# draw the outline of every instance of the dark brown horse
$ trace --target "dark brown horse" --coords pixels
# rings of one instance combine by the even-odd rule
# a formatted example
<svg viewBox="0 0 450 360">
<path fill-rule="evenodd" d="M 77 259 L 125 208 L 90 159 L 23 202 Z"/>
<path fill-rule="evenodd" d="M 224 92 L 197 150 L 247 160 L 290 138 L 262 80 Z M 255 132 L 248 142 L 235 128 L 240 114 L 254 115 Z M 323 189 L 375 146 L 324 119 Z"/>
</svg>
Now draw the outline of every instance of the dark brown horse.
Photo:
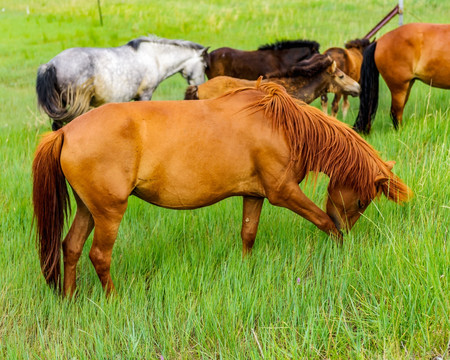
<svg viewBox="0 0 450 360">
<path fill-rule="evenodd" d="M 316 41 L 300 40 L 293 41 L 282 41 L 267 45 L 261 46 L 256 51 L 246 51 L 225 47 L 217 49 L 209 53 L 209 63 L 206 69 L 206 74 L 209 79 L 219 76 L 227 76 L 252 80 L 256 80 L 260 76 L 265 76 L 269 73 L 284 71 L 299 62 L 306 59 L 319 52 L 319 45 Z"/>
<path fill-rule="evenodd" d="M 316 54 L 310 58 L 301 62 L 282 73 L 274 73 L 268 74 L 268 79 L 262 80 L 262 82 L 266 82 L 270 81 L 282 85 L 287 91 L 292 96 L 307 103 L 310 103 L 325 92 L 340 92 L 354 96 L 358 96 L 360 91 L 360 87 L 358 83 L 344 74 L 341 70 L 336 67 L 336 64 L 328 55 Z M 241 79 L 225 76 L 218 76 L 200 85 L 192 85 L 187 88 L 185 95 L 185 100 L 189 100 L 208 99 L 220 96 L 229 91 L 241 87 L 254 87 L 257 81 L 251 80 Z"/>
<path fill-rule="evenodd" d="M 412 87 L 415 81 L 419 80 L 431 86 L 446 89 L 450 89 L 450 24 L 443 24 L 411 23 L 400 27 L 387 33 L 368 47 L 364 53 L 364 58 L 361 70 L 361 82 L 362 90 L 360 98 L 360 108 L 354 127 L 358 132 L 370 133 L 372 122 L 376 114 L 378 103 L 379 73 L 385 81 L 391 93 L 391 116 L 395 130 L 402 123 L 403 111 L 409 96 Z"/>
<path fill-rule="evenodd" d="M 114 288 L 110 273 L 112 251 L 130 194 L 153 204 L 171 209 L 191 209 L 210 205 L 231 196 L 243 196 L 242 238 L 244 254 L 250 251 L 254 243 L 263 202 L 266 197 L 271 204 L 287 208 L 315 224 L 319 229 L 341 241 L 341 230 L 349 230 L 371 202 L 381 194 L 396 202 L 407 200 L 411 191 L 391 170 L 393 164 L 384 162 L 370 145 L 348 126 L 289 96 L 280 85 L 267 83 L 254 88 L 242 88 L 217 99 L 193 101 L 156 101 L 107 104 L 84 114 L 57 131 L 49 134 L 39 144 L 33 163 L 33 202 L 42 271 L 48 284 L 60 288 L 60 253 L 65 215 L 69 206 L 69 195 L 66 183 L 71 185 L 77 205 L 77 211 L 71 227 L 62 244 L 64 255 L 64 294 L 72 295 L 76 287 L 76 267 L 85 242 L 91 231 L 95 228 L 92 246 L 89 255 L 106 293 L 110 293 Z M 309 172 L 322 172 L 330 176 L 326 212 L 317 207 L 297 186 Z"/>
<path fill-rule="evenodd" d="M 324 54 L 329 55 L 336 63 L 338 68 L 351 78 L 359 82 L 361 65 L 363 60 L 363 53 L 365 49 L 371 42 L 367 39 L 357 39 L 348 42 L 345 44 L 345 48 L 333 47 L 326 50 Z M 348 95 L 344 92 L 337 90 L 332 103 L 332 116 L 335 118 L 338 112 L 340 99 L 343 97 L 343 117 L 345 118 L 349 108 L 350 104 L 348 100 Z M 328 98 L 326 92 L 321 98 L 322 109 L 326 114 L 328 110 Z"/>
</svg>

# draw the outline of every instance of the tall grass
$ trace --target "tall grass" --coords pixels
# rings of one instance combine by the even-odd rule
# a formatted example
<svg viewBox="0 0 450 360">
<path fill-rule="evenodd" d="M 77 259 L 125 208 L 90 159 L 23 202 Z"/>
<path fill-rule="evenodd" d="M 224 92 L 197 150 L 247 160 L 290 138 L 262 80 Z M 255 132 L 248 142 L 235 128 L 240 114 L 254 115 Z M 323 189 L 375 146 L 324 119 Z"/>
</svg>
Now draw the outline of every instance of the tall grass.
<svg viewBox="0 0 450 360">
<path fill-rule="evenodd" d="M 225 45 L 246 50 L 281 39 L 309 38 L 320 42 L 322 50 L 365 35 L 396 3 L 387 1 L 356 2 L 347 0 L 336 2 L 320 0 L 293 2 L 259 1 L 102 1 L 104 27 L 99 24 L 97 1 L 82 0 L 61 2 L 32 0 L 20 2 L 5 0 L 0 11 L 0 136 L 2 167 L 0 174 L 0 359 L 206 359 L 411 359 L 430 358 L 438 354 L 449 360 L 450 319 L 449 240 L 450 199 L 449 92 L 414 84 L 401 129 L 394 132 L 389 116 L 389 92 L 382 82 L 379 111 L 371 135 L 366 138 L 386 159 L 398 161 L 393 170 L 416 192 L 414 200 L 402 207 L 382 199 L 370 206 L 340 248 L 310 223 L 288 211 L 265 203 L 253 255 L 243 261 L 239 236 L 242 206 L 240 198 L 232 198 L 207 208 L 179 212 L 154 207 L 131 197 L 113 253 L 112 273 L 117 289 L 117 295 L 107 300 L 87 255 L 92 239 L 88 239 L 78 267 L 78 296 L 72 300 L 62 300 L 47 287 L 41 274 L 31 226 L 31 160 L 40 135 L 51 129 L 48 119 L 37 111 L 34 89 L 37 67 L 70 46 L 116 46 L 151 32 L 164 37 L 192 40 L 214 49 Z M 450 5 L 437 0 L 405 2 L 405 21 L 446 22 Z M 182 99 L 186 83 L 178 75 L 162 83 L 154 95 L 155 100 Z M 323 176 L 314 191 L 313 184 L 300 184 L 307 194 L 320 205 L 323 201 L 327 181 Z M 353 98 L 347 122 L 352 123 L 356 116 L 358 101 Z M 385 33 L 396 26 L 396 18 L 380 32 Z"/>
</svg>

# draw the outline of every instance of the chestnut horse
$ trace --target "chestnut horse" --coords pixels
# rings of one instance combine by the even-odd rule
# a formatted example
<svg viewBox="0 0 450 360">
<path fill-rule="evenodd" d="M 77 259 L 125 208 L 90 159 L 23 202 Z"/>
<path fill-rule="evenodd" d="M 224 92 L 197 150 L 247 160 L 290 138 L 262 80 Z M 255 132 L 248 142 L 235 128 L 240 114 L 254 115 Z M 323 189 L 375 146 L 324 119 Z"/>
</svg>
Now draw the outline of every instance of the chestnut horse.
<svg viewBox="0 0 450 360">
<path fill-rule="evenodd" d="M 252 88 L 242 88 L 216 99 L 193 101 L 160 101 L 107 104 L 84 114 L 57 131 L 49 134 L 40 142 L 33 163 L 33 201 L 41 266 L 45 278 L 50 285 L 60 289 L 60 242 L 69 205 L 69 193 L 65 183 L 70 184 L 77 204 L 77 211 L 71 227 L 62 244 L 64 259 L 64 294 L 72 295 L 76 286 L 76 266 L 88 235 L 95 228 L 89 256 L 107 295 L 114 289 L 110 273 L 111 256 L 121 220 L 127 207 L 128 197 L 133 195 L 155 205 L 175 209 L 192 209 L 210 205 L 231 196 L 243 196 L 243 217 L 241 234 L 244 254 L 250 251 L 254 243 L 264 197 L 273 205 L 285 207 L 310 221 L 323 231 L 342 242 L 342 230 L 350 230 L 372 200 L 382 193 L 395 202 L 406 201 L 410 195 L 410 189 L 391 171 L 392 163 L 382 161 L 373 148 L 348 126 L 289 96 L 281 85 L 265 83 Z M 317 207 L 301 190 L 298 185 L 310 171 L 326 173 L 330 177 L 326 212 Z"/>
<path fill-rule="evenodd" d="M 316 41 L 300 40 L 292 41 L 280 41 L 273 44 L 269 44 L 261 46 L 256 51 L 246 51 L 225 47 L 217 49 L 209 53 L 209 62 L 205 71 L 208 79 L 218 76 L 227 76 L 252 80 L 256 80 L 260 75 L 264 76 L 272 72 L 283 71 L 301 61 L 306 59 L 319 52 L 319 45 Z"/>
<path fill-rule="evenodd" d="M 324 54 L 329 55 L 336 63 L 338 68 L 351 78 L 359 82 L 361 65 L 363 60 L 363 53 L 365 49 L 370 43 L 369 39 L 357 39 L 348 42 L 345 44 L 345 48 L 333 47 L 326 50 Z M 334 92 L 335 94 L 332 104 L 332 108 L 331 115 L 335 118 L 339 110 L 339 103 L 341 98 L 343 97 L 343 117 L 346 117 L 350 104 L 348 100 L 348 94 L 339 90 Z M 321 96 L 321 103 L 323 112 L 327 114 L 328 108 L 328 98 L 326 93 Z"/>
<path fill-rule="evenodd" d="M 274 73 L 268 74 L 268 80 L 261 80 L 264 82 L 270 81 L 282 85 L 292 97 L 310 103 L 325 92 L 340 92 L 354 96 L 358 96 L 360 91 L 360 87 L 358 83 L 347 76 L 339 69 L 336 66 L 336 64 L 328 55 L 316 54 L 310 58 L 301 62 L 282 73 Z M 252 80 L 241 79 L 225 76 L 218 76 L 200 85 L 192 85 L 188 87 L 185 93 L 185 100 L 209 99 L 222 95 L 226 92 L 241 87 L 250 87 L 255 86 L 256 81 Z"/>
<path fill-rule="evenodd" d="M 371 129 L 371 124 L 376 114 L 378 103 L 379 73 L 385 81 L 391 93 L 391 107 L 390 112 L 395 130 L 402 123 L 403 111 L 415 80 L 419 80 L 431 86 L 444 89 L 450 89 L 450 24 L 411 23 L 400 27 L 384 35 L 366 49 L 361 70 L 361 84 L 362 88 L 359 112 L 354 127 L 358 132 L 369 133 Z"/>
</svg>

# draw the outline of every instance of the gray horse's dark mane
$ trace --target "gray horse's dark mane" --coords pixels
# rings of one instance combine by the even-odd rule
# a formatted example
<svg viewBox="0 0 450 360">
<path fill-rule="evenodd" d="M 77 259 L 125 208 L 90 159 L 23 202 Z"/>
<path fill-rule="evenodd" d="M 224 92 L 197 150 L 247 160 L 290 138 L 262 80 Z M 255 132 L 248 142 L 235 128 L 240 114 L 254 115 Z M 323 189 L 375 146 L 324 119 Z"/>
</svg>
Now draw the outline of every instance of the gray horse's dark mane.
<svg viewBox="0 0 450 360">
<path fill-rule="evenodd" d="M 304 60 L 289 68 L 283 71 L 280 71 L 267 74 L 267 78 L 296 77 L 305 77 L 310 78 L 323 71 L 331 65 L 333 61 L 328 55 L 320 54 L 314 54 L 310 59 Z"/>
<path fill-rule="evenodd" d="M 295 48 L 308 47 L 314 50 L 319 51 L 320 44 L 315 41 L 307 40 L 282 40 L 274 43 L 270 44 L 261 45 L 258 49 L 259 50 L 281 50 Z"/>
<path fill-rule="evenodd" d="M 126 45 L 131 46 L 134 50 L 138 50 L 141 43 L 145 42 L 149 42 L 166 45 L 171 45 L 194 49 L 199 50 L 204 49 L 204 46 L 190 41 L 184 40 L 179 40 L 162 38 L 155 35 L 151 35 L 149 36 L 142 36 L 136 39 L 129 41 Z"/>
</svg>

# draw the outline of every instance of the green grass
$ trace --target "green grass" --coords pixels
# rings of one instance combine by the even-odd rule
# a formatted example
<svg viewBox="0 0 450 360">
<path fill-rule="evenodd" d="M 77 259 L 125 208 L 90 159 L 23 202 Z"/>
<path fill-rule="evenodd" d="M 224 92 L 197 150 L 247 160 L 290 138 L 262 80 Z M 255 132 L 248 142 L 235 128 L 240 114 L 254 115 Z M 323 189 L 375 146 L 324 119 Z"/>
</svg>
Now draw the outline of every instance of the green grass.
<svg viewBox="0 0 450 360">
<path fill-rule="evenodd" d="M 50 129 L 48 119 L 37 111 L 34 86 L 37 68 L 68 46 L 116 46 L 151 32 L 163 37 L 192 40 L 214 49 L 224 45 L 247 50 L 280 39 L 304 38 L 319 41 L 322 50 L 365 35 L 396 3 L 388 1 L 261 1 L 102 1 L 104 27 L 100 27 L 96 1 L 4 1 L 0 7 L 0 139 L 2 166 L 0 181 L 0 359 L 160 359 L 302 359 L 428 359 L 438 354 L 450 360 L 447 347 L 450 339 L 450 262 L 449 239 L 450 199 L 449 92 L 416 83 L 406 107 L 403 128 L 394 132 L 389 116 L 389 92 L 382 81 L 378 114 L 371 135 L 366 138 L 386 160 L 397 160 L 394 170 L 414 191 L 414 200 L 402 207 L 383 199 L 371 205 L 338 249 L 328 237 L 311 224 L 289 211 L 265 203 L 253 255 L 242 262 L 241 256 L 240 229 L 242 205 L 239 198 L 228 199 L 211 207 L 190 211 L 175 211 L 158 208 L 131 197 L 113 253 L 112 274 L 118 294 L 107 300 L 87 255 L 92 239 L 88 240 L 78 267 L 78 298 L 64 301 L 48 288 L 41 274 L 32 230 L 31 187 L 31 160 L 40 135 Z M 405 2 L 405 22 L 448 22 L 449 4 L 438 0 Z M 186 83 L 178 74 L 162 83 L 155 93 L 154 100 L 182 99 Z M 321 177 L 315 191 L 312 184 L 300 184 L 316 203 L 323 204 L 327 180 Z M 352 99 L 347 122 L 352 124 L 357 114 L 358 99 Z M 377 36 L 397 26 L 395 18 Z"/>
</svg>

